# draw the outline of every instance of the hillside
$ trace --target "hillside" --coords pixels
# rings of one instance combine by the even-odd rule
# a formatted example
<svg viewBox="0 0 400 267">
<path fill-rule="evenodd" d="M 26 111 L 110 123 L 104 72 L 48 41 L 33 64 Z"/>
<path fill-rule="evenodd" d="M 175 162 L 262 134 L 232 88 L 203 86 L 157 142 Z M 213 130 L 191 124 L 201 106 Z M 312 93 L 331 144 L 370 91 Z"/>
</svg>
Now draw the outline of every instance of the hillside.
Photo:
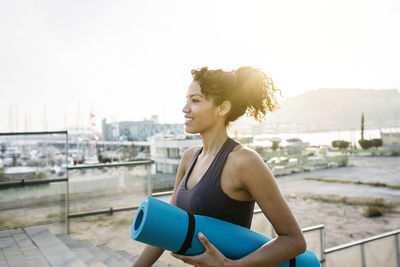
<svg viewBox="0 0 400 267">
<path fill-rule="evenodd" d="M 286 98 L 280 103 L 281 107 L 279 111 L 269 116 L 267 123 L 275 123 L 279 122 L 280 127 L 295 124 L 304 126 L 303 128 L 311 127 L 314 130 L 354 129 L 360 127 L 361 113 L 364 112 L 366 128 L 376 128 L 400 126 L 400 91 L 395 89 L 387 90 L 344 89 L 317 89 L 319 90 L 308 91 L 298 96 Z"/>
<path fill-rule="evenodd" d="M 270 132 L 306 132 L 359 129 L 361 122 L 361 113 L 364 112 L 365 124 L 365 129 L 372 129 L 396 127 L 400 127 L 400 91 L 396 89 L 377 90 L 357 89 L 320 89 L 308 91 L 298 96 L 285 98 L 279 102 L 280 106 L 279 110 L 267 115 L 267 119 L 265 123 L 261 125 L 253 120 L 246 117 L 243 117 L 233 124 L 239 133 L 246 134 L 260 134 Z"/>
</svg>

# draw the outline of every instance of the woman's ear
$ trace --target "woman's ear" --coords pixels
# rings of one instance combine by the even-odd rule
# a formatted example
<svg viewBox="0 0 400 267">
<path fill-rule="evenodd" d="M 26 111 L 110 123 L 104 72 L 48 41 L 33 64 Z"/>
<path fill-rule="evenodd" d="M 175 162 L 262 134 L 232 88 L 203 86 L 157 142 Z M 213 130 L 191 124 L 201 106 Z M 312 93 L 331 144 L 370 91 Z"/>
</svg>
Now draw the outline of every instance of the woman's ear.
<svg viewBox="0 0 400 267">
<path fill-rule="evenodd" d="M 220 116 L 224 116 L 228 114 L 231 108 L 231 102 L 229 101 L 225 101 L 220 105 L 218 107 L 218 115 Z"/>
</svg>

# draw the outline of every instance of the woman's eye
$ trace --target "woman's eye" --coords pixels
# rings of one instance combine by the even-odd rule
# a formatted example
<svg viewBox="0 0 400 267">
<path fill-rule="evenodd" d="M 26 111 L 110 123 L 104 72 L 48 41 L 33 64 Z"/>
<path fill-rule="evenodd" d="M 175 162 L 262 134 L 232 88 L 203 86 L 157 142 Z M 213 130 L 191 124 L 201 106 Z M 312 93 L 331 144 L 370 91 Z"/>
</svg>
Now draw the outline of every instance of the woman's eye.
<svg viewBox="0 0 400 267">
<path fill-rule="evenodd" d="M 199 99 L 195 99 L 191 98 L 193 99 L 186 99 L 185 103 L 187 104 L 191 102 L 194 103 L 200 102 L 200 100 Z"/>
</svg>

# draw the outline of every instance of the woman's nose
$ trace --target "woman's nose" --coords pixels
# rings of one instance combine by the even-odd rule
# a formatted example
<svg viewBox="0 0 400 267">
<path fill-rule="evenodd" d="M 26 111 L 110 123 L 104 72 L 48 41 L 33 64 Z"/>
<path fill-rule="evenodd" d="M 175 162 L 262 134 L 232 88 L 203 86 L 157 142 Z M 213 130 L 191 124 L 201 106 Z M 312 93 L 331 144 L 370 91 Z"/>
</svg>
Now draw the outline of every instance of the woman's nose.
<svg viewBox="0 0 400 267">
<path fill-rule="evenodd" d="M 182 111 L 182 112 L 186 113 L 190 112 L 190 110 L 188 106 L 188 103 L 187 103 L 183 106 Z"/>
</svg>

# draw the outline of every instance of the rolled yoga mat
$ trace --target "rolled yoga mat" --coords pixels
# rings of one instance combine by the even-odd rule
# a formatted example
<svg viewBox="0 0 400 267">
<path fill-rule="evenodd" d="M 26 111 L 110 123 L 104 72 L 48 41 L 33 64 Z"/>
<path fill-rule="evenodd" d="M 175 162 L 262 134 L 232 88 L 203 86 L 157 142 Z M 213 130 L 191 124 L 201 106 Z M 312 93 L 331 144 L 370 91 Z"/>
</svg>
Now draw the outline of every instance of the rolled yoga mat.
<svg viewBox="0 0 400 267">
<path fill-rule="evenodd" d="M 197 233 L 202 232 L 212 244 L 228 258 L 233 259 L 238 259 L 256 250 L 272 239 L 266 236 L 246 228 L 224 221 L 210 217 L 199 215 L 190 215 L 185 211 L 177 207 L 170 204 L 149 196 L 147 200 L 143 201 L 137 211 L 133 222 L 131 235 L 132 239 L 167 250 L 181 254 L 190 255 L 195 255 L 203 253 L 205 249 L 198 239 Z M 315 254 L 308 250 L 294 259 L 278 266 L 281 267 L 309 267 L 320 266 L 319 261 Z"/>
</svg>

